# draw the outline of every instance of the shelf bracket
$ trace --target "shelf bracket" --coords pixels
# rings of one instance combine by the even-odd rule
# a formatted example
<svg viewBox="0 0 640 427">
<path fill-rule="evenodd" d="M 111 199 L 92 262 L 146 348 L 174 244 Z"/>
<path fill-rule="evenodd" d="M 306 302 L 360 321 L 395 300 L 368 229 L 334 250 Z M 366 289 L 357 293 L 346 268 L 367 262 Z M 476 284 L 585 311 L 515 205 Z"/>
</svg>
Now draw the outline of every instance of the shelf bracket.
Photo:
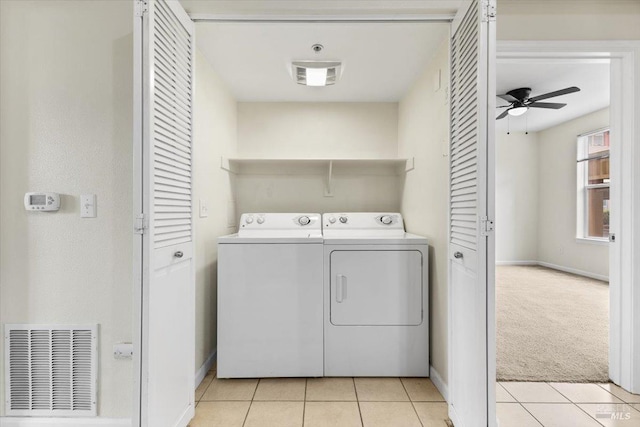
<svg viewBox="0 0 640 427">
<path fill-rule="evenodd" d="M 327 197 L 333 197 L 332 189 L 333 161 L 329 160 L 328 163 L 327 174 L 325 186 L 324 196 Z"/>
<path fill-rule="evenodd" d="M 220 166 L 221 169 L 231 173 L 237 173 L 237 169 L 231 163 L 229 159 L 230 158 L 221 157 L 221 161 Z"/>
<path fill-rule="evenodd" d="M 404 172 L 409 172 L 415 169 L 415 157 L 411 157 L 406 160 Z"/>
</svg>

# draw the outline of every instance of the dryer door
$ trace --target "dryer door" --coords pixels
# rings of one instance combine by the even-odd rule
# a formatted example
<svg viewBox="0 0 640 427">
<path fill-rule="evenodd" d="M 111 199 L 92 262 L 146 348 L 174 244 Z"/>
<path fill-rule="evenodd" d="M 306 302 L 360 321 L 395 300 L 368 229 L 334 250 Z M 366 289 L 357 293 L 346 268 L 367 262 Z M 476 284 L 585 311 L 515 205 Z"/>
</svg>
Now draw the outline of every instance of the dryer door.
<svg viewBox="0 0 640 427">
<path fill-rule="evenodd" d="M 416 250 L 365 250 L 361 251 L 345 250 L 331 251 L 330 259 L 331 285 L 330 289 L 331 307 L 330 317 L 332 325 L 357 326 L 377 325 L 375 326 L 418 325 L 422 323 L 422 296 L 423 288 L 422 265 L 422 253 Z"/>
</svg>

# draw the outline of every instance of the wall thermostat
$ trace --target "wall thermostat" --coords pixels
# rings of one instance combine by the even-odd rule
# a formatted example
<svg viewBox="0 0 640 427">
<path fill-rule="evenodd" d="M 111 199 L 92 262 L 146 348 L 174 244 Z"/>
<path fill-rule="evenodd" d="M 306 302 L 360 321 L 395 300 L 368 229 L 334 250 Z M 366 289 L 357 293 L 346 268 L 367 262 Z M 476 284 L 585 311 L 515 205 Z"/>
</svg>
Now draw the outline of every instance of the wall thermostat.
<svg viewBox="0 0 640 427">
<path fill-rule="evenodd" d="M 26 210 L 31 211 L 58 211 L 60 207 L 60 195 L 57 193 L 55 193 L 27 192 L 24 197 L 24 205 Z"/>
</svg>

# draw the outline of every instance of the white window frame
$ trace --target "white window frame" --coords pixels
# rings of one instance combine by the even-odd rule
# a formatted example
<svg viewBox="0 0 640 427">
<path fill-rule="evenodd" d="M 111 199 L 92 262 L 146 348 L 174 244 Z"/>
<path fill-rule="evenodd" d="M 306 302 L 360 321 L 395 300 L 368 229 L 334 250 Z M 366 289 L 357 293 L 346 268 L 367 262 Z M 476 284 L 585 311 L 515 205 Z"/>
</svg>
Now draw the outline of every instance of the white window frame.
<svg viewBox="0 0 640 427">
<path fill-rule="evenodd" d="M 609 127 L 602 128 L 578 135 L 577 140 L 577 191 L 576 234 L 576 240 L 581 243 L 585 243 L 603 245 L 608 245 L 609 237 L 597 237 L 589 236 L 588 225 L 588 200 L 587 193 L 589 189 L 602 188 L 610 188 L 610 183 L 600 184 L 588 184 L 588 161 L 584 161 L 588 155 L 587 137 L 610 131 Z"/>
</svg>

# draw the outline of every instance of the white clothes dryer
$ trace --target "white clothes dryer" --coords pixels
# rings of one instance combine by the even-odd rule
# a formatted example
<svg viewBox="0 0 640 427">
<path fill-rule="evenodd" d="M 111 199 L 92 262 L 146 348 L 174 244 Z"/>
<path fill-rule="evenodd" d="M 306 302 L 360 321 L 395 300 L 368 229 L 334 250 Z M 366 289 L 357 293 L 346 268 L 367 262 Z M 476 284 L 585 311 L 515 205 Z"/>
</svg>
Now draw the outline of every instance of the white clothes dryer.
<svg viewBox="0 0 640 427">
<path fill-rule="evenodd" d="M 320 214 L 278 213 L 242 214 L 238 233 L 218 238 L 218 321 L 217 376 L 221 378 L 262 377 L 318 377 L 323 375 L 323 252 Z"/>
<path fill-rule="evenodd" d="M 429 377 L 428 256 L 428 242 L 426 238 L 406 233 L 400 213 L 330 213 L 323 216 L 324 256 L 324 331 L 325 341 L 324 356 L 325 376 L 390 376 Z"/>
</svg>

